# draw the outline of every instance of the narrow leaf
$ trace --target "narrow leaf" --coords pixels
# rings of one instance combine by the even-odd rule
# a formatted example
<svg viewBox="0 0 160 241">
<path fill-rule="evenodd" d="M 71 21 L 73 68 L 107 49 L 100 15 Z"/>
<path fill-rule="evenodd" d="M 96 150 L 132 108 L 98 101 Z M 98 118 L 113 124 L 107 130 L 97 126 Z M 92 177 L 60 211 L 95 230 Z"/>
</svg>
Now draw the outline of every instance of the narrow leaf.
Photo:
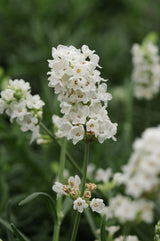
<svg viewBox="0 0 160 241">
<path fill-rule="evenodd" d="M 57 222 L 58 218 L 57 219 L 56 204 L 54 200 L 53 200 L 51 196 L 46 193 L 42 192 L 36 192 L 32 194 L 27 197 L 19 203 L 20 206 L 26 204 L 30 202 L 36 198 L 41 196 L 41 197 L 45 198 L 44 199 L 47 203 L 48 204 L 51 211 L 51 213 L 55 222 Z"/>
<path fill-rule="evenodd" d="M 102 218 L 101 223 L 101 230 L 100 235 L 101 241 L 106 241 L 107 239 L 105 227 L 106 220 L 106 216 L 105 214 Z"/>
<path fill-rule="evenodd" d="M 20 241 L 30 241 L 21 231 L 17 229 L 15 225 L 14 225 L 12 222 L 11 227 L 13 231 L 13 232 L 18 239 Z"/>
<path fill-rule="evenodd" d="M 7 229 L 12 232 L 12 230 L 9 223 L 1 218 L 0 219 L 0 223 Z"/>
<path fill-rule="evenodd" d="M 65 217 L 71 208 L 73 204 L 73 201 L 68 198 L 66 198 L 62 204 L 62 212 L 64 216 Z"/>
</svg>

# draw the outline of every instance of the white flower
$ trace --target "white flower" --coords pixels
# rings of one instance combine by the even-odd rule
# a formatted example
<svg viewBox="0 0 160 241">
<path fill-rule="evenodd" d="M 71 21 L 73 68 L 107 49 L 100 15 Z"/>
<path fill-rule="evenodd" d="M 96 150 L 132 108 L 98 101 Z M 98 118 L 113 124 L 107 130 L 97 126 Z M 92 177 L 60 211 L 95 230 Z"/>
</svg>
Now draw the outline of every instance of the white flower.
<svg viewBox="0 0 160 241">
<path fill-rule="evenodd" d="M 30 114 L 26 114 L 28 115 L 25 115 L 23 120 L 22 121 L 18 119 L 17 121 L 19 125 L 20 123 L 21 127 L 21 130 L 24 132 L 29 130 L 34 131 L 35 127 L 36 123 L 37 125 L 38 119 Z"/>
<path fill-rule="evenodd" d="M 91 119 L 86 123 L 86 128 L 88 133 L 89 132 L 96 136 L 96 138 L 99 130 L 99 125 L 98 120 Z"/>
<path fill-rule="evenodd" d="M 103 121 L 103 123 L 100 119 L 99 124 L 99 128 L 98 139 L 100 143 L 103 143 L 105 139 L 113 138 L 111 139 L 115 140 L 117 139 L 113 136 L 116 134 L 117 130 L 117 125 L 116 123 L 112 123 L 110 120 Z"/>
<path fill-rule="evenodd" d="M 61 109 L 61 112 L 64 114 L 68 115 L 69 114 L 72 107 L 72 105 L 66 102 L 62 102 L 60 105 Z"/>
<path fill-rule="evenodd" d="M 63 191 L 63 187 L 64 185 L 59 182 L 55 182 L 55 183 L 52 188 L 52 190 L 56 192 L 57 194 L 57 199 L 63 195 L 63 194 L 66 195 L 66 193 L 67 192 Z"/>
<path fill-rule="evenodd" d="M 21 79 L 20 80 L 17 79 L 13 80 L 9 80 L 9 85 L 7 89 L 1 92 L 0 105 L 0 113 L 3 113 L 6 109 L 5 113 L 9 116 L 10 116 L 10 121 L 12 122 L 14 118 L 16 121 L 20 126 L 22 131 L 26 131 L 30 130 L 32 133 L 32 137 L 30 143 L 34 140 L 40 137 L 39 130 L 39 122 L 42 118 L 42 108 L 44 104 L 44 102 L 40 99 L 39 95 L 31 95 L 30 90 L 30 84 Z"/>
<path fill-rule="evenodd" d="M 74 146 L 78 141 L 83 140 L 84 136 L 84 129 L 83 125 L 78 125 L 80 126 L 75 126 L 71 128 L 70 132 L 68 133 L 68 137 L 66 138 L 70 139 L 74 140 L 73 141 Z"/>
<path fill-rule="evenodd" d="M 103 210 L 105 206 L 105 204 L 104 204 L 102 199 L 97 198 L 93 198 L 90 204 L 90 206 L 92 210 L 92 211 L 100 213 L 102 213 Z"/>
<path fill-rule="evenodd" d="M 35 95 L 33 96 L 30 94 L 29 94 L 25 97 L 27 97 L 27 103 L 26 103 L 28 108 L 33 109 L 31 108 L 40 109 L 42 108 L 43 105 L 44 107 L 44 102 L 41 100 L 39 95 Z"/>
<path fill-rule="evenodd" d="M 153 203 L 144 199 L 141 199 L 132 201 L 131 198 L 120 195 L 118 195 L 111 199 L 110 198 L 108 210 L 106 210 L 106 214 L 110 213 L 109 214 L 107 217 L 108 218 L 114 217 L 118 218 L 119 222 L 123 224 L 124 223 L 129 221 L 133 221 L 137 219 L 137 214 L 139 219 L 138 221 L 143 221 L 147 223 L 149 223 L 153 221 L 153 210 L 154 206 Z"/>
<path fill-rule="evenodd" d="M 117 232 L 120 228 L 120 226 L 110 226 L 105 229 L 110 233 L 108 234 L 111 234 L 112 235 Z"/>
<path fill-rule="evenodd" d="M 138 198 L 142 196 L 144 192 L 145 194 L 154 192 L 159 189 L 158 188 L 160 180 L 159 176 L 160 174 L 160 168 L 159 161 L 160 151 L 159 147 L 160 139 L 160 127 L 156 127 L 154 128 L 150 128 L 146 129 L 142 135 L 142 137 L 136 140 L 133 144 L 133 152 L 130 158 L 128 163 L 122 168 L 122 172 L 117 179 L 117 184 L 125 184 L 126 186 L 126 193 L 133 196 L 133 197 Z"/>
<path fill-rule="evenodd" d="M 2 114 L 7 107 L 7 105 L 5 101 L 1 99 L 0 100 L 0 114 Z"/>
<path fill-rule="evenodd" d="M 75 175 L 75 177 L 71 176 L 71 178 L 70 176 L 68 180 L 69 186 L 69 187 L 73 188 L 71 187 L 76 186 L 79 191 L 79 186 L 81 183 L 81 181 L 78 175 Z"/>
<path fill-rule="evenodd" d="M 90 163 L 87 168 L 87 175 L 91 176 L 93 173 L 96 167 L 95 165 L 96 164 Z"/>
<path fill-rule="evenodd" d="M 30 89 L 30 85 L 27 81 L 26 83 L 23 79 L 16 79 L 14 80 L 9 80 L 9 84 L 12 89 L 16 91 L 17 90 L 21 90 L 22 92 L 22 93 L 26 94 Z"/>
<path fill-rule="evenodd" d="M 77 110 L 75 112 L 73 109 L 73 112 L 70 112 L 70 116 L 72 119 L 72 124 L 76 124 L 74 125 L 81 124 L 85 124 L 86 120 L 87 115 L 88 117 L 89 110 L 88 106 L 80 104 L 77 106 Z"/>
<path fill-rule="evenodd" d="M 58 129 L 57 133 L 56 131 L 56 136 L 59 137 L 63 137 L 68 136 L 68 135 L 70 131 L 73 126 L 72 125 L 66 117 L 65 119 L 65 116 L 61 118 L 59 116 L 55 115 L 52 116 L 52 121 Z"/>
<path fill-rule="evenodd" d="M 84 210 L 85 209 L 88 207 L 88 203 L 87 205 L 86 201 L 79 197 L 79 198 L 74 201 L 74 204 L 73 209 L 78 211 L 78 212 L 82 213 Z"/>
<path fill-rule="evenodd" d="M 11 113 L 10 118 L 11 116 L 11 122 L 12 120 L 12 119 L 17 118 L 21 121 L 23 121 L 24 117 L 27 113 L 26 105 L 25 100 L 22 100 L 16 103 L 16 102 L 11 103 L 10 107 L 11 109 Z"/>
<path fill-rule="evenodd" d="M 120 236 L 117 238 L 113 240 L 116 241 L 125 241 L 123 240 L 128 241 L 138 241 L 140 240 L 136 237 L 138 236 L 132 236 L 130 235 L 126 237 L 124 236 Z"/>
<path fill-rule="evenodd" d="M 96 173 L 95 178 L 97 182 L 102 181 L 105 183 L 106 182 L 108 182 L 110 177 L 111 177 L 112 173 L 112 172 L 111 168 L 106 168 L 108 169 L 104 170 L 101 168 L 99 168 Z"/>
<path fill-rule="evenodd" d="M 10 89 L 7 89 L 3 91 L 2 90 L 1 95 L 2 99 L 6 101 L 10 101 L 14 100 L 14 95 L 15 91 Z"/>
<path fill-rule="evenodd" d="M 148 43 L 143 43 L 141 46 L 137 44 L 134 44 L 132 48 L 133 60 L 133 67 L 132 80 L 134 84 L 134 93 L 135 97 L 140 99 L 141 98 L 149 99 L 153 98 L 153 96 L 159 92 L 160 82 L 160 59 L 158 53 L 158 47 L 151 42 L 146 42 Z"/>
</svg>

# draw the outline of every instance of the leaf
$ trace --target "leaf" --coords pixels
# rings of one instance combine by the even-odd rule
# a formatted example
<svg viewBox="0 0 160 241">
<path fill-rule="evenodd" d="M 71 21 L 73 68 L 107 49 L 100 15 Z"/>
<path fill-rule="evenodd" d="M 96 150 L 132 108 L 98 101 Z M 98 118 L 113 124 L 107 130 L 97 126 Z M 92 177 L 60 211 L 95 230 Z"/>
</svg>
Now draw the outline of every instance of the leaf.
<svg viewBox="0 0 160 241">
<path fill-rule="evenodd" d="M 66 198 L 62 204 L 62 212 L 65 217 L 66 215 L 69 211 L 71 208 L 73 204 L 73 201 L 67 198 Z"/>
<path fill-rule="evenodd" d="M 101 226 L 100 235 L 101 241 L 106 241 L 107 239 L 105 227 L 106 217 L 106 216 L 105 214 L 102 218 L 101 222 Z"/>
<path fill-rule="evenodd" d="M 9 222 L 6 221 L 1 218 L 0 217 L 0 222 L 5 228 L 11 232 L 16 235 L 17 238 L 21 241 L 31 241 L 23 234 L 22 233 L 22 232 L 17 229 L 14 224 L 11 224 L 10 226 Z"/>
<path fill-rule="evenodd" d="M 12 222 L 11 227 L 13 231 L 13 232 L 18 239 L 18 240 L 23 241 L 30 241 L 21 231 L 17 229 L 15 225 L 14 225 Z"/>
<path fill-rule="evenodd" d="M 0 223 L 7 229 L 12 232 L 12 230 L 9 223 L 1 218 L 0 219 Z"/>
<path fill-rule="evenodd" d="M 55 223 L 59 222 L 58 221 L 56 208 L 56 204 L 54 200 L 51 197 L 51 196 L 46 193 L 42 192 L 36 192 L 32 194 L 27 197 L 19 203 L 20 206 L 26 204 L 30 202 L 36 198 L 40 196 L 42 196 L 48 204 L 51 211 L 51 213 L 53 217 Z"/>
</svg>

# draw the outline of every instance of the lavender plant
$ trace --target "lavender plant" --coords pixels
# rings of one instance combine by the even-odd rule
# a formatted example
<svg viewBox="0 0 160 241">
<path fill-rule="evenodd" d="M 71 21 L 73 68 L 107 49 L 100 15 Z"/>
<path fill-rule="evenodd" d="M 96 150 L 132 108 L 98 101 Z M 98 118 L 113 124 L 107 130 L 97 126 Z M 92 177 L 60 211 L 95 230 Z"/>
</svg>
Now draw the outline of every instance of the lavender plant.
<svg viewBox="0 0 160 241">
<path fill-rule="evenodd" d="M 109 117 L 107 109 L 108 103 L 112 98 L 111 94 L 107 92 L 107 81 L 101 77 L 99 62 L 99 56 L 87 46 L 83 45 L 81 49 L 78 49 L 73 46 L 66 46 L 60 45 L 52 50 L 52 55 L 53 59 L 49 61 L 50 70 L 48 73 L 48 86 L 54 89 L 60 103 L 60 116 L 54 114 L 52 117 L 52 122 L 54 126 L 54 132 L 48 129 L 42 120 L 44 103 L 41 99 L 39 95 L 32 95 L 30 84 L 21 79 L 10 80 L 7 88 L 1 92 L 0 105 L 0 114 L 4 113 L 8 115 L 11 123 L 16 122 L 20 127 L 23 132 L 30 131 L 32 134 L 30 143 L 35 141 L 39 144 L 46 144 L 52 141 L 60 146 L 60 150 L 59 167 L 56 179 L 51 189 L 58 195 L 55 201 L 48 193 L 38 192 L 32 194 L 20 202 L 21 206 L 39 197 L 43 197 L 49 205 L 51 214 L 54 222 L 52 241 L 60 241 L 60 231 L 64 215 L 62 208 L 64 203 L 68 205 L 67 209 L 72 208 L 75 213 L 75 218 L 70 241 L 75 241 L 77 236 L 81 215 L 85 213 L 90 226 L 96 239 L 102 241 L 139 241 L 138 237 L 134 235 L 130 235 L 130 226 L 143 222 L 149 224 L 153 222 L 155 205 L 154 200 L 158 197 L 160 168 L 159 167 L 159 155 L 160 131 L 159 127 L 146 129 L 141 139 L 136 140 L 133 145 L 134 150 L 127 164 L 123 166 L 122 173 L 118 173 L 114 174 L 110 168 L 105 169 L 101 168 L 97 169 L 91 161 L 89 164 L 89 151 L 91 143 L 95 141 L 102 143 L 109 138 L 116 140 L 115 136 L 117 131 L 117 123 L 112 123 Z M 80 142 L 84 142 L 84 159 L 82 164 L 83 168 L 78 165 L 67 149 L 67 141 L 71 140 L 74 146 Z M 16 226 L 3 222 L 4 226 L 14 233 L 18 240 L 28 241 L 28 238 L 19 231 Z M 66 165 L 66 159 L 72 164 L 78 174 L 71 174 L 68 178 L 64 178 L 64 172 Z M 101 224 L 100 230 L 96 230 L 96 226 L 92 217 L 93 212 L 100 214 Z M 116 189 L 119 185 L 123 184 L 123 191 L 118 192 Z M 158 53 L 150 43 L 149 49 L 156 54 Z M 144 92 L 147 93 L 147 98 L 151 97 L 153 93 L 149 92 L 145 88 Z M 158 226 L 157 224 L 155 240 L 158 241 Z M 149 61 L 141 54 L 141 60 Z M 140 49 L 136 46 L 133 50 L 137 49 L 143 52 L 144 48 Z M 132 75 L 137 77 L 139 69 Z M 158 57 L 154 56 L 153 60 L 159 61 Z M 139 60 L 135 57 L 134 61 L 137 64 Z M 156 62 L 156 71 L 158 71 L 158 62 Z M 159 85 L 155 80 L 154 87 Z M 149 66 L 145 73 L 147 77 Z M 140 89 L 138 93 L 143 93 Z M 66 197 L 65 202 L 62 199 Z M 146 71 L 146 67 L 142 70 Z M 153 89 L 149 86 L 149 90 Z M 151 64 L 150 61 L 146 64 Z"/>
</svg>

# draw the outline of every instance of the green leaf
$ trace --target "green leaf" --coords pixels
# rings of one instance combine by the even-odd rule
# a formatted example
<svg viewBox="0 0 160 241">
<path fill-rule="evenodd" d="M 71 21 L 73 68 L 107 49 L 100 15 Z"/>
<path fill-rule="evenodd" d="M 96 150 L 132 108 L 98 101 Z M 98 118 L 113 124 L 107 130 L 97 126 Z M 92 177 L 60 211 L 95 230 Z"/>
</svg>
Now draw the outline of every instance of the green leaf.
<svg viewBox="0 0 160 241">
<path fill-rule="evenodd" d="M 71 208 L 73 204 L 73 201 L 68 198 L 66 198 L 62 204 L 62 212 L 65 217 L 66 215 L 69 211 Z"/>
<path fill-rule="evenodd" d="M 12 232 L 12 230 L 9 223 L 1 218 L 0 219 L 0 223 L 7 229 Z"/>
<path fill-rule="evenodd" d="M 106 220 L 106 216 L 105 214 L 102 218 L 101 223 L 101 229 L 100 236 L 101 240 L 100 238 L 101 241 L 106 241 L 107 239 L 105 227 Z"/>
<path fill-rule="evenodd" d="M 17 229 L 15 225 L 14 225 L 12 222 L 11 227 L 13 231 L 13 232 L 18 239 L 18 240 L 23 241 L 30 241 L 21 231 Z"/>
<path fill-rule="evenodd" d="M 0 217 L 0 222 L 5 228 L 11 232 L 16 235 L 17 238 L 21 241 L 31 241 L 23 234 L 22 233 L 22 232 L 17 229 L 14 224 L 9 225 L 11 224 L 10 223 L 6 221 L 1 218 Z"/>
<path fill-rule="evenodd" d="M 92 232 L 94 235 L 97 240 L 99 237 L 96 231 L 97 230 L 96 226 L 94 222 L 94 219 L 90 210 L 86 209 L 85 212 L 86 217 L 89 224 Z"/>
<path fill-rule="evenodd" d="M 36 192 L 32 194 L 27 197 L 19 203 L 20 206 L 26 204 L 30 202 L 36 198 L 40 196 L 44 198 L 47 203 L 48 204 L 51 211 L 51 213 L 53 217 L 55 223 L 59 222 L 58 221 L 56 209 L 56 205 L 55 201 L 51 198 L 51 196 L 46 193 L 42 192 Z"/>
</svg>

